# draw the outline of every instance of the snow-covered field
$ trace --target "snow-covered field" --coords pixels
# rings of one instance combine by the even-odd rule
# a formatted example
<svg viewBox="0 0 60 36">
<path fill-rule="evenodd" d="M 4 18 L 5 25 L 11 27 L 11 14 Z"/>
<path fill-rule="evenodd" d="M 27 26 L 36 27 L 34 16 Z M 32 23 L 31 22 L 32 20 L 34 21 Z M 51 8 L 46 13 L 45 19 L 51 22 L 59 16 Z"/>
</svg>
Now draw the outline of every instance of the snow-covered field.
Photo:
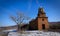
<svg viewBox="0 0 60 36">
<path fill-rule="evenodd" d="M 60 33 L 56 32 L 49 32 L 37 31 L 23 31 L 22 34 L 18 32 L 9 32 L 8 36 L 60 36 Z"/>
</svg>

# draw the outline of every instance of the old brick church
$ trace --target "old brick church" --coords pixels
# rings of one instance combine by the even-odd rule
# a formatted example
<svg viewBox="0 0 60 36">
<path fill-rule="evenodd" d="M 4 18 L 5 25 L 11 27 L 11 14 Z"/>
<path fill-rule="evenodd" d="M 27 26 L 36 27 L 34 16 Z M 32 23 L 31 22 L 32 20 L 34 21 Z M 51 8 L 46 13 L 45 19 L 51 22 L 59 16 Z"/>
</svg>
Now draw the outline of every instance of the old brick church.
<svg viewBox="0 0 60 36">
<path fill-rule="evenodd" d="M 29 22 L 29 29 L 32 30 L 47 30 L 49 28 L 48 17 L 46 17 L 46 13 L 44 12 L 43 8 L 39 8 L 38 11 L 37 17 Z"/>
</svg>

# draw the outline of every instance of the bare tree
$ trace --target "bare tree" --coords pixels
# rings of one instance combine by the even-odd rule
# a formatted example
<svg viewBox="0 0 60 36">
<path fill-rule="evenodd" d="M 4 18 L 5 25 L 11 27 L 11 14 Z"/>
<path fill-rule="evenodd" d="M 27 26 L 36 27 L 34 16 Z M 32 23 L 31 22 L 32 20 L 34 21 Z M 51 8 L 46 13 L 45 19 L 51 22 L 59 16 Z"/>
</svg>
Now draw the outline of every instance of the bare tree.
<svg viewBox="0 0 60 36">
<path fill-rule="evenodd" d="M 25 23 L 24 22 L 24 21 L 28 21 L 29 19 L 29 17 L 26 17 L 28 16 L 23 14 L 25 13 L 19 12 L 15 15 L 17 16 L 12 16 L 14 15 L 10 16 L 13 21 L 18 25 L 18 32 L 20 28 L 21 31 L 21 24 Z"/>
</svg>

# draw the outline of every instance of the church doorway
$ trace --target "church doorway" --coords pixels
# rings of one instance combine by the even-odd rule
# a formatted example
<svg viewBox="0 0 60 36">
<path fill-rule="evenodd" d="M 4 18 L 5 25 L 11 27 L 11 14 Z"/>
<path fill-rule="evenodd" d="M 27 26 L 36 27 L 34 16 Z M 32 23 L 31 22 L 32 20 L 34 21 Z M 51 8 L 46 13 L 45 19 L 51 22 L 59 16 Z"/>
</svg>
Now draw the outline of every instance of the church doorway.
<svg viewBox="0 0 60 36">
<path fill-rule="evenodd" d="M 44 31 L 45 27 L 45 24 L 42 24 L 42 28 Z"/>
</svg>

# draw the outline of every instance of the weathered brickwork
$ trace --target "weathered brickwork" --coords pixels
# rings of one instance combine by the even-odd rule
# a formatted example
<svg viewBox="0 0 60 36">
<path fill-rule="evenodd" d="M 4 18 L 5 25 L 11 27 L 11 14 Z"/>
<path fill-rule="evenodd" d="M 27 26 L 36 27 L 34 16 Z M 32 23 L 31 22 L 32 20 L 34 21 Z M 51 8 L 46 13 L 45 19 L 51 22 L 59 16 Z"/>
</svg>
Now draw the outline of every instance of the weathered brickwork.
<svg viewBox="0 0 60 36">
<path fill-rule="evenodd" d="M 29 24 L 31 29 L 34 30 L 47 30 L 49 28 L 48 17 L 46 17 L 46 13 L 44 12 L 43 8 L 39 8 L 38 10 L 38 14 L 35 20 L 34 18 L 31 22 L 30 20 L 30 24 Z"/>
</svg>

